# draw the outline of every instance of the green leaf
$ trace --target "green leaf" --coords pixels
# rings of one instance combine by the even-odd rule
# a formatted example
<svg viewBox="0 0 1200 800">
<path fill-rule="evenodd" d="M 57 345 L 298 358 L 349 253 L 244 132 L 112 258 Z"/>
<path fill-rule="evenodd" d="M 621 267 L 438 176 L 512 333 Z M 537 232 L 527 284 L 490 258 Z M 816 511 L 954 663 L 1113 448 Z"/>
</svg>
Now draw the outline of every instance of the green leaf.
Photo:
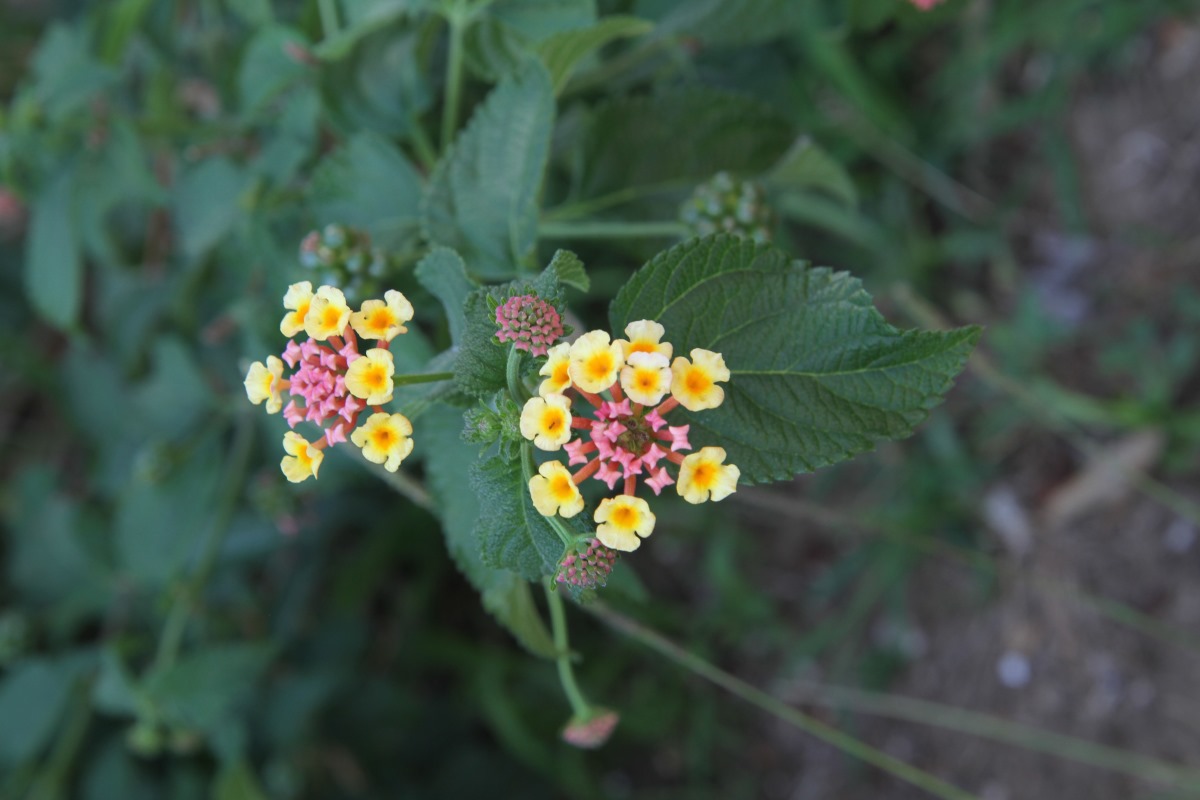
<svg viewBox="0 0 1200 800">
<path fill-rule="evenodd" d="M 448 248 L 435 247 L 415 267 L 414 274 L 423 287 L 436 297 L 444 306 L 452 342 L 457 345 L 462 342 L 467 320 L 463 308 L 467 296 L 479 287 L 467 277 L 465 265 L 457 253 Z"/>
<path fill-rule="evenodd" d="M 521 34 L 509 25 L 497 19 L 485 17 L 469 27 L 464 35 L 463 52 L 466 65 L 474 75 L 485 81 L 496 83 L 517 72 L 533 53 L 532 47 Z"/>
<path fill-rule="evenodd" d="M 410 0 L 351 0 L 343 3 L 347 16 L 347 24 L 336 34 L 319 43 L 312 52 L 323 60 L 331 61 L 343 58 L 350 53 L 358 42 L 370 34 L 385 27 L 407 15 L 423 4 Z"/>
<path fill-rule="evenodd" d="M 493 568 L 509 570 L 528 580 L 538 580 L 544 576 L 553 574 L 564 552 L 564 545 L 548 522 L 533 506 L 519 461 L 512 461 L 499 457 L 477 462 L 472 468 L 470 477 L 473 488 L 487 514 L 481 515 L 476 525 L 475 538 L 482 550 L 483 562 Z"/>
<path fill-rule="evenodd" d="M 582 177 L 582 196 L 591 197 L 636 187 L 678 183 L 697 183 L 722 170 L 753 176 L 767 169 L 786 151 L 795 136 L 790 124 L 780 112 L 745 96 L 707 88 L 692 88 L 653 96 L 624 98 L 602 105 L 591 118 L 584 140 L 585 171 Z"/>
<path fill-rule="evenodd" d="M 76 324 L 82 305 L 83 264 L 73 208 L 75 180 L 73 171 L 65 170 L 51 181 L 34 203 L 25 261 L 25 286 L 31 304 L 42 317 L 60 329 L 68 329 Z"/>
<path fill-rule="evenodd" d="M 259 30 L 247 46 L 238 72 L 238 86 L 241 110 L 244 115 L 250 115 L 261 110 L 266 103 L 293 84 L 306 80 L 312 75 L 312 69 L 293 55 L 292 50 L 306 51 L 310 44 L 303 34 L 291 28 L 273 25 Z"/>
<path fill-rule="evenodd" d="M 214 397 L 190 350 L 178 336 L 166 335 L 155 339 L 152 354 L 152 372 L 150 378 L 139 386 L 135 396 L 135 412 L 140 420 L 151 429 L 171 438 L 179 438 L 190 431 L 214 405 Z"/>
<path fill-rule="evenodd" d="M 587 292 L 590 288 L 590 280 L 585 270 L 583 263 L 575 253 L 562 249 L 556 251 L 547 269 L 552 273 L 556 282 L 577 289 L 582 292 Z"/>
<path fill-rule="evenodd" d="M 591 25 L 596 19 L 596 0 L 497 0 L 488 7 L 489 14 L 511 26 L 532 41 L 539 42 L 558 33 Z"/>
<path fill-rule="evenodd" d="M 459 570 L 480 594 L 485 608 L 532 654 L 553 658 L 555 651 L 552 639 L 536 608 L 528 584 L 511 572 L 485 565 L 476 536 L 476 524 L 480 517 L 480 500 L 472 491 L 464 491 L 464 478 L 479 459 L 478 447 L 464 442 L 459 435 L 462 425 L 462 414 L 445 407 L 439 407 L 426 414 L 426 466 L 429 487 L 440 509 L 447 547 Z"/>
<path fill-rule="evenodd" d="M 350 135 L 368 131 L 389 136 L 407 136 L 436 97 L 424 64 L 427 55 L 422 48 L 426 42 L 417 30 L 387 26 L 364 36 L 349 57 L 325 65 L 321 72 L 321 82 L 326 109 L 337 127 Z"/>
<path fill-rule="evenodd" d="M 217 731 L 238 709 L 239 705 L 252 696 L 256 684 L 274 656 L 274 645 L 270 643 L 207 644 L 205 648 L 186 655 L 173 665 L 148 677 L 145 684 L 146 697 L 160 713 L 162 721 L 168 724 L 208 732 Z"/>
<path fill-rule="evenodd" d="M 856 207 L 858 201 L 856 189 L 852 180 L 843 167 L 812 141 L 811 137 L 801 136 L 793 145 L 786 155 L 764 178 L 765 185 L 773 191 L 821 191 L 851 207 Z"/>
<path fill-rule="evenodd" d="M 34 94 L 48 116 L 56 121 L 76 112 L 84 110 L 94 97 L 117 82 L 119 74 L 116 70 L 93 59 L 89 31 L 82 25 L 71 25 L 57 22 L 43 37 L 32 63 L 35 80 Z"/>
<path fill-rule="evenodd" d="M 185 172 L 176 188 L 173 200 L 173 218 L 184 256 L 190 261 L 198 259 L 223 239 L 243 213 L 239 200 L 246 183 L 246 176 L 233 162 L 224 157 L 214 157 L 204 161 Z"/>
<path fill-rule="evenodd" d="M 622 330 L 629 321 L 652 318 L 664 325 L 678 356 L 698 347 L 722 353 L 731 373 L 720 408 L 696 413 L 674 412 L 690 424 L 693 446 L 716 445 L 724 447 L 748 484 L 784 479 L 870 450 L 882 441 L 907 437 L 951 386 L 981 333 L 976 326 L 946 332 L 900 331 L 885 322 L 857 278 L 793 261 L 775 248 L 724 234 L 684 243 L 658 255 L 636 273 L 612 302 L 609 316 L 614 330 Z"/>
<path fill-rule="evenodd" d="M 312 209 L 320 225 L 336 222 L 366 229 L 377 243 L 385 248 L 400 249 L 417 235 L 419 223 L 419 205 L 422 188 L 420 176 L 405 156 L 385 139 L 373 133 L 365 132 L 352 137 L 347 144 L 324 160 L 314 173 L 312 189 Z"/>
<path fill-rule="evenodd" d="M 213 800 L 267 800 L 267 796 L 261 786 L 250 765 L 243 759 L 239 758 L 223 766 L 217 777 L 213 792 Z"/>
<path fill-rule="evenodd" d="M 53 609 L 57 614 L 73 617 L 84 611 L 93 612 L 104 606 L 105 598 L 104 573 L 101 566 L 83 545 L 82 515 L 77 505 L 55 490 L 56 474 L 45 468 L 26 468 L 9 482 L 10 496 L 6 498 L 7 553 L 6 568 L 8 582 L 29 610 Z"/>
<path fill-rule="evenodd" d="M 549 72 L 555 94 L 559 94 L 567 83 L 576 66 L 583 60 L 616 39 L 637 37 L 650 32 L 655 27 L 652 22 L 634 17 L 617 15 L 604 18 L 588 28 L 560 32 L 546 39 L 537 45 L 536 51 Z"/>
<path fill-rule="evenodd" d="M 6 721 L 0 728 L 0 764 L 12 766 L 36 756 L 49 741 L 66 707 L 74 682 L 81 673 L 82 663 L 76 658 L 61 658 L 53 661 L 41 659 L 22 662 L 8 671 L 0 685 L 0 718 Z"/>
<path fill-rule="evenodd" d="M 723 0 L 639 0 L 634 9 L 639 15 L 660 19 L 660 33 L 682 35 L 699 39 L 703 45 L 710 47 L 756 44 L 785 36 L 797 29 L 801 22 L 796 12 L 797 0 L 740 0 L 734 3 Z"/>
<path fill-rule="evenodd" d="M 429 240 L 457 249 L 473 272 L 492 278 L 511 276 L 531 253 L 537 238 L 538 197 L 545 169 L 554 114 L 554 102 L 548 75 L 540 64 L 530 61 L 520 72 L 501 82 L 480 106 L 451 149 L 435 169 L 423 207 L 423 222 Z"/>
<path fill-rule="evenodd" d="M 164 585 L 176 575 L 185 561 L 198 547 L 199 539 L 211 524 L 211 511 L 222 470 L 222 453 L 219 440 L 212 438 L 199 445 L 182 460 L 172 466 L 169 451 L 159 452 L 147 447 L 142 468 L 126 484 L 118 503 L 115 524 L 115 543 L 118 563 L 135 582 L 153 587 Z"/>
<path fill-rule="evenodd" d="M 94 709 L 109 714 L 119 716 L 135 716 L 139 710 L 139 700 L 133 677 L 128 670 L 118 650 L 110 644 L 102 651 L 100 674 L 92 688 L 92 701 Z"/>
</svg>

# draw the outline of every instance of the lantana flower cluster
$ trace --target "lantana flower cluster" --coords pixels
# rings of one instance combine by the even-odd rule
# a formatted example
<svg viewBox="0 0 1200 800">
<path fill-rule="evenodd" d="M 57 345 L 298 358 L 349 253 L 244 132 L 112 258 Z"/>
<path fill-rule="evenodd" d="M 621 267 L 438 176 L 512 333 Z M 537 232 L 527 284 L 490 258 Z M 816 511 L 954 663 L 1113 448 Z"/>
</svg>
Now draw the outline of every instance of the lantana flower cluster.
<svg viewBox="0 0 1200 800">
<path fill-rule="evenodd" d="M 386 413 L 381 406 L 391 401 L 394 388 L 394 361 L 388 346 L 394 337 L 408 331 L 404 324 L 413 318 L 413 307 L 401 292 L 389 289 L 382 299 L 365 299 L 358 311 L 352 311 L 339 288 L 321 285 L 314 294 L 311 282 L 303 281 L 290 286 L 282 301 L 286 311 L 279 328 L 290 340 L 280 356 L 251 364 L 244 383 L 247 394 L 253 404 L 266 404 L 267 413 L 282 413 L 291 429 L 303 422 L 315 423 L 323 434 L 312 442 L 292 430 L 284 435 L 281 468 L 288 480 L 296 483 L 317 475 L 327 447 L 349 439 L 362 450 L 364 457 L 394 472 L 413 449 L 411 422 L 401 413 Z M 361 353 L 359 340 L 374 340 L 375 346 Z M 359 420 L 368 408 L 372 412 L 359 427 Z M 303 342 L 293 339 L 303 332 L 307 337 Z M 294 371 L 285 378 L 284 365 Z M 284 394 L 290 397 L 284 406 Z"/>
<path fill-rule="evenodd" d="M 680 406 L 694 412 L 718 407 L 725 400 L 721 384 L 731 377 L 721 354 L 699 348 L 673 359 L 673 345 L 663 341 L 665 327 L 652 320 L 639 320 L 625 327 L 626 339 L 613 340 L 603 329 L 587 332 L 572 343 L 561 343 L 549 348 L 538 395 L 525 402 L 520 421 L 521 435 L 545 452 L 565 452 L 569 461 L 547 460 L 528 483 L 535 508 L 545 516 L 573 517 L 585 508 L 579 485 L 590 477 L 620 493 L 602 500 L 595 511 L 596 537 L 606 548 L 627 552 L 636 550 L 654 528 L 656 519 L 645 499 L 637 496 L 639 479 L 657 495 L 672 484 L 687 502 L 720 501 L 735 491 L 740 474 L 737 466 L 725 463 L 726 453 L 722 447 L 704 447 L 694 453 L 688 437 L 690 425 L 671 425 L 666 416 Z M 590 417 L 576 412 L 576 406 L 590 411 Z"/>
</svg>

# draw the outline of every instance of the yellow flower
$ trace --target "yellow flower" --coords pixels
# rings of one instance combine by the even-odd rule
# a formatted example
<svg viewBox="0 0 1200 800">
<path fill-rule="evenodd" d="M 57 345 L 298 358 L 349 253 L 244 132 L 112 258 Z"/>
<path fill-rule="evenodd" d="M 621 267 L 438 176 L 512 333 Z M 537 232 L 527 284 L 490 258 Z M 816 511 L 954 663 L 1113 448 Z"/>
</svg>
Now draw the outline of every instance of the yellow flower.
<svg viewBox="0 0 1200 800">
<path fill-rule="evenodd" d="M 561 394 L 572 385 L 569 372 L 571 344 L 563 342 L 550 348 L 547 354 L 548 358 L 546 363 L 539 369 L 539 374 L 548 377 L 540 384 L 539 393 L 543 397 L 553 394 Z"/>
<path fill-rule="evenodd" d="M 629 323 L 625 329 L 625 333 L 630 339 L 616 341 L 622 348 L 624 357 L 627 361 L 631 355 L 638 352 L 659 353 L 669 360 L 673 352 L 673 345 L 668 342 L 660 342 L 666 330 L 661 324 L 650 320 L 641 320 Z"/>
<path fill-rule="evenodd" d="M 280 331 L 289 338 L 304 330 L 306 317 L 308 313 L 313 296 L 312 285 L 309 281 L 303 281 L 290 285 L 283 299 L 283 306 L 291 312 L 286 314 L 280 324 Z"/>
<path fill-rule="evenodd" d="M 340 289 L 330 286 L 321 286 L 313 297 L 304 321 L 304 329 L 311 338 L 322 342 L 332 336 L 341 336 L 352 314 Z"/>
<path fill-rule="evenodd" d="M 657 352 L 638 351 L 629 356 L 620 374 L 621 385 L 627 396 L 635 402 L 645 405 L 656 405 L 670 389 L 672 378 L 672 371 L 667 357 Z"/>
<path fill-rule="evenodd" d="M 324 456 L 322 450 L 316 448 L 295 432 L 289 431 L 284 435 L 283 446 L 287 455 L 281 460 L 281 468 L 283 473 L 289 481 L 295 483 L 302 482 L 310 476 L 316 478 L 320 466 Z"/>
<path fill-rule="evenodd" d="M 530 495 L 537 511 L 544 516 L 552 516 L 557 513 L 565 518 L 573 517 L 584 508 L 584 500 L 570 473 L 562 463 L 557 461 L 548 461 L 540 466 L 538 475 L 533 476 L 529 482 Z"/>
<path fill-rule="evenodd" d="M 401 463 L 413 450 L 413 442 L 410 437 L 413 429 L 410 420 L 401 413 L 375 413 L 351 434 L 351 441 L 362 449 L 363 456 L 369 461 L 378 464 L 383 464 L 389 472 L 395 472 Z"/>
<path fill-rule="evenodd" d="M 281 360 L 274 356 L 268 356 L 265 366 L 262 362 L 255 362 L 251 365 L 244 382 L 245 389 L 249 399 L 253 404 L 258 405 L 267 400 L 266 411 L 270 414 L 278 413 L 282 406 L 281 387 L 283 364 Z"/>
<path fill-rule="evenodd" d="M 345 376 L 345 384 L 347 389 L 353 396 L 365 400 L 367 405 L 375 406 L 392 401 L 394 385 L 392 377 L 394 373 L 394 362 L 392 354 L 387 350 L 375 348 L 367 351 L 365 355 L 350 363 Z"/>
<path fill-rule="evenodd" d="M 368 339 L 375 339 L 390 342 L 396 335 L 406 333 L 407 329 L 404 324 L 413 318 L 414 311 L 412 305 L 400 291 L 390 290 L 384 294 L 385 300 L 372 299 L 364 301 L 359 312 L 353 313 L 350 317 L 350 324 L 359 336 Z"/>
<path fill-rule="evenodd" d="M 710 499 L 716 503 L 736 491 L 740 470 L 736 465 L 724 465 L 726 451 L 722 448 L 709 446 L 685 457 L 681 465 L 676 491 L 689 503 L 698 504 Z"/>
<path fill-rule="evenodd" d="M 571 415 L 570 400 L 562 394 L 553 394 L 544 398 L 539 396 L 530 398 L 523 408 L 520 420 L 520 431 L 525 438 L 532 441 L 540 449 L 547 451 L 557 451 L 571 438 Z"/>
<path fill-rule="evenodd" d="M 671 387 L 671 395 L 684 407 L 692 411 L 716 408 L 724 401 L 724 391 L 716 382 L 729 380 L 730 372 L 726 367 L 721 354 L 701 349 L 692 349 L 691 354 L 692 360 L 682 357 L 675 358 L 671 368 L 673 376 Z"/>
<path fill-rule="evenodd" d="M 585 333 L 571 345 L 570 354 L 569 376 L 575 386 L 589 393 L 597 393 L 609 388 L 616 381 L 624 360 L 621 347 L 618 343 L 611 343 L 608 332 L 598 330 Z"/>
<path fill-rule="evenodd" d="M 640 545 L 640 538 L 650 537 L 655 525 L 655 517 L 644 499 L 628 495 L 621 495 L 602 500 L 594 515 L 595 522 L 599 523 L 595 534 L 602 544 L 613 549 L 628 552 L 636 550 Z"/>
</svg>

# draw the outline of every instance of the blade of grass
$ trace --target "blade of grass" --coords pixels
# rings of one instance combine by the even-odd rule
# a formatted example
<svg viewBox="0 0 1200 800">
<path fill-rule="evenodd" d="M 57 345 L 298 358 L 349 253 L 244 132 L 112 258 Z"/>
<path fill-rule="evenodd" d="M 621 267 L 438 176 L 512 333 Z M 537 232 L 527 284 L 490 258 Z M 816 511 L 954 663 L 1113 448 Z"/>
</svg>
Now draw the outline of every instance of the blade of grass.
<svg viewBox="0 0 1200 800">
<path fill-rule="evenodd" d="M 896 719 L 968 734 L 1149 781 L 1157 781 L 1188 791 L 1190 796 L 1200 796 L 1200 770 L 1168 763 L 1151 757 L 1014 722 L 999 717 L 914 698 L 804 681 L 792 685 L 803 689 L 805 701 L 817 705 Z M 856 756 L 941 797 L 971 796 L 903 762 L 896 762 L 907 771 L 904 776 L 878 760 L 894 766 L 895 760 L 803 713 L 696 656 L 655 631 L 597 602 L 586 608 L 613 629 L 636 640 L 688 670 L 733 693 L 740 698 Z"/>
<path fill-rule="evenodd" d="M 743 700 L 844 752 L 944 800 L 972 800 L 974 796 L 926 772 L 886 754 L 879 750 L 788 705 L 677 645 L 654 631 L 596 601 L 584 608 L 614 629 L 638 641 L 682 667 L 726 690 Z"/>
<path fill-rule="evenodd" d="M 986 354 L 977 348 L 968 362 L 967 368 L 992 388 L 1008 395 L 1027 411 L 1033 419 L 1060 436 L 1085 456 L 1093 458 L 1101 448 L 1096 444 L 1068 418 L 1046 405 L 1039 396 L 1019 381 L 1003 373 Z M 1144 472 L 1117 465 L 1121 472 L 1135 488 L 1196 525 L 1200 525 L 1200 506 Z M 950 326 L 940 312 L 920 297 L 907 284 L 899 284 L 890 292 L 898 305 L 923 326 L 936 329 L 946 329 Z"/>
</svg>

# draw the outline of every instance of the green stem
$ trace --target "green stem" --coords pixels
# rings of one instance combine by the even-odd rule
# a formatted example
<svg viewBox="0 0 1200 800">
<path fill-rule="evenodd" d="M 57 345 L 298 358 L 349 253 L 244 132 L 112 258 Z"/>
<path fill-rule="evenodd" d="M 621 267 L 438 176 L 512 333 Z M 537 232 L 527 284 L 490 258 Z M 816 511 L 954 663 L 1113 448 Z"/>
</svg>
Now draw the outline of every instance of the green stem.
<svg viewBox="0 0 1200 800">
<path fill-rule="evenodd" d="M 862 761 L 873 765 L 943 800 L 977 800 L 974 796 L 932 775 L 884 753 L 849 735 L 793 708 L 684 649 L 657 633 L 606 607 L 603 603 L 595 602 L 585 608 L 614 629 L 640 642 L 684 668 L 726 690 L 743 700 Z"/>
<path fill-rule="evenodd" d="M 57 738 L 53 751 L 48 756 L 37 783 L 30 793 L 29 797 L 46 798 L 65 797 L 72 767 L 83 745 L 92 715 L 91 702 L 92 686 L 90 681 L 79 681 L 72 691 L 69 715 Z"/>
<path fill-rule="evenodd" d="M 227 480 L 213 515 L 213 522 L 200 560 L 189 581 L 175 597 L 162 631 L 156 652 L 148 673 L 168 669 L 177 658 L 191 613 L 202 593 L 224 542 L 243 487 L 253 440 L 253 424 L 247 412 L 240 416 L 226 463 L 228 467 Z"/>
<path fill-rule="evenodd" d="M 1057 410 L 1049 407 L 1042 398 L 1021 381 L 1001 371 L 987 354 L 977 349 L 968 362 L 968 368 L 990 387 L 1010 396 L 1037 421 L 1060 436 L 1088 458 L 1099 458 L 1105 455 L 1102 448 L 1096 443 L 1072 420 Z M 1115 463 L 1114 467 L 1139 491 L 1195 524 L 1200 525 L 1200 505 L 1149 475 L 1143 470 Z M 909 285 L 902 283 L 893 288 L 892 296 L 909 315 L 925 326 L 944 330 L 950 326 L 938 310 L 916 294 Z"/>
<path fill-rule="evenodd" d="M 521 373 L 522 351 L 513 346 L 509 352 L 506 365 L 506 375 L 507 387 L 514 402 L 521 408 L 531 395 L 525 388 L 521 379 Z"/>
<path fill-rule="evenodd" d="M 451 380 L 455 374 L 451 372 L 442 372 L 438 373 L 414 374 L 409 374 L 393 376 L 393 382 L 395 386 L 400 386 Z"/>
<path fill-rule="evenodd" d="M 586 220 L 576 222 L 543 220 L 538 225 L 538 235 L 543 238 L 558 239 L 668 238 L 686 238 L 690 232 L 684 224 L 677 222 L 642 222 Z"/>
<path fill-rule="evenodd" d="M 1149 781 L 1159 781 L 1192 790 L 1200 789 L 1200 771 L 1069 736 L 1028 726 L 991 715 L 918 699 L 805 681 L 805 700 L 814 704 L 881 716 L 931 726 L 1001 742 Z M 783 712 L 799 713 L 772 697 L 726 673 L 653 631 L 597 602 L 586 608 L 613 628 L 639 641 L 673 661 L 771 713 L 791 721 Z"/>
<path fill-rule="evenodd" d="M 458 113 L 462 84 L 463 62 L 463 39 L 469 17 L 462 12 L 447 14 L 447 20 L 449 27 L 449 44 L 447 70 L 443 106 L 441 138 L 441 152 L 445 153 L 454 137 L 458 124 Z"/>
<path fill-rule="evenodd" d="M 583 695 L 577 684 L 572 668 L 564 606 L 560 593 L 554 589 L 550 579 L 545 578 L 543 584 L 550 612 L 557 667 L 560 682 L 572 708 L 573 716 L 578 719 L 585 720 L 592 714 L 592 708 Z"/>
<path fill-rule="evenodd" d="M 391 488 L 411 501 L 416 505 L 427 510 L 435 510 L 434 500 L 424 485 L 403 472 L 390 472 L 384 469 L 379 465 L 367 460 L 358 448 L 352 448 L 360 463 L 374 475 L 387 484 Z"/>
<path fill-rule="evenodd" d="M 318 0 L 318 6 L 322 28 L 323 39 L 328 40 L 335 36 L 339 33 L 339 23 L 335 0 Z"/>
<path fill-rule="evenodd" d="M 412 143 L 419 159 L 426 170 L 432 172 L 438 161 L 437 154 L 429 137 L 422 124 L 414 119 L 409 132 Z"/>
<path fill-rule="evenodd" d="M 648 196 L 690 189 L 695 186 L 695 181 L 673 181 L 656 184 L 628 187 L 597 197 L 561 205 L 544 211 L 543 219 L 548 222 L 561 222 L 580 218 L 596 212 L 637 200 Z"/>
</svg>

